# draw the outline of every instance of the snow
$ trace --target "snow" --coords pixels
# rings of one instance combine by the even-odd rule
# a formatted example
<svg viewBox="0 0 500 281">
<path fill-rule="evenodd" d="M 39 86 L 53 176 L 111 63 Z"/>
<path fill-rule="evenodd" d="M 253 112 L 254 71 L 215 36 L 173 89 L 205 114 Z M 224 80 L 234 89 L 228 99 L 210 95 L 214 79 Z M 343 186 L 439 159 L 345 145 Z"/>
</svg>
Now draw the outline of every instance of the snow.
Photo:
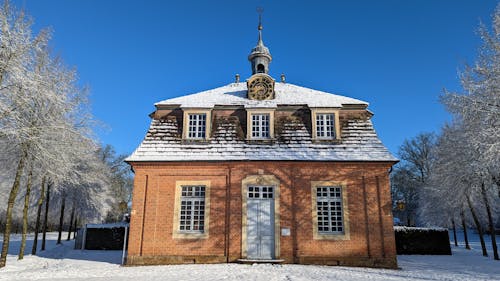
<svg viewBox="0 0 500 281">
<path fill-rule="evenodd" d="M 131 162 L 142 161 L 239 161 L 243 160 L 254 161 L 384 161 L 394 162 L 398 161 L 387 149 L 378 138 L 370 120 L 353 119 L 344 122 L 339 142 L 321 142 L 313 141 L 310 131 L 303 122 L 283 124 L 283 131 L 277 133 L 277 137 L 264 145 L 258 142 L 247 141 L 240 136 L 241 130 L 239 123 L 220 119 L 214 121 L 214 126 L 220 123 L 215 129 L 210 138 L 201 143 L 187 143 L 182 140 L 179 134 L 180 130 L 178 121 L 166 119 L 153 119 L 146 137 L 135 151 L 125 161 Z M 165 100 L 154 104 L 158 109 L 165 108 L 217 108 L 217 106 L 242 106 L 246 108 L 276 108 L 280 106 L 291 106 L 295 105 L 306 106 L 310 108 L 346 108 L 366 109 L 368 103 L 360 100 L 311 89 L 283 82 L 275 83 L 275 98 L 271 100 L 251 100 L 247 98 L 247 87 L 246 82 L 229 84 L 221 87 L 198 93 Z"/>
<path fill-rule="evenodd" d="M 379 140 L 370 120 L 349 120 L 342 130 L 341 143 L 321 143 L 312 142 L 309 134 L 304 124 L 294 130 L 288 130 L 281 136 L 287 140 L 276 139 L 274 143 L 265 145 L 250 143 L 238 138 L 234 124 L 221 130 L 226 132 L 224 138 L 218 135 L 222 133 L 217 130 L 213 138 L 202 144 L 200 143 L 187 144 L 174 135 L 178 131 L 176 122 L 171 120 L 159 120 L 153 119 L 148 133 L 140 145 L 125 161 L 201 161 L 264 160 L 334 161 L 398 161 Z"/>
<path fill-rule="evenodd" d="M 364 107 L 368 106 L 367 102 L 347 97 L 311 89 L 287 83 L 275 83 L 275 99 L 271 100 L 251 100 L 246 98 L 247 85 L 244 81 L 239 83 L 233 83 L 220 87 L 198 93 L 165 100 L 154 104 L 157 106 L 174 105 L 184 108 L 212 108 L 217 105 L 239 105 L 248 108 L 274 108 L 280 105 L 305 105 L 316 108 L 326 107 L 331 108 L 339 108 L 343 105 L 360 105 Z"/>
<path fill-rule="evenodd" d="M 126 227 L 130 224 L 122 222 L 124 223 L 115 223 L 97 224 L 86 224 L 86 228 L 113 228 Z"/>
<path fill-rule="evenodd" d="M 447 229 L 446 228 L 438 227 L 416 227 L 398 226 L 394 226 L 394 230 L 399 232 L 418 231 L 426 232 L 429 231 L 447 231 Z"/>
<path fill-rule="evenodd" d="M 463 246 L 458 247 L 452 246 L 453 256 L 398 256 L 399 270 L 303 265 L 281 265 L 259 264 L 248 265 L 236 264 L 218 264 L 208 265 L 198 264 L 132 267 L 123 267 L 119 265 L 121 258 L 121 251 L 101 251 L 73 250 L 74 241 L 64 241 L 62 245 L 54 244 L 58 233 L 48 233 L 49 238 L 47 250 L 35 256 L 27 255 L 24 260 L 18 261 L 16 256 L 19 246 L 20 235 L 13 235 L 6 268 L 0 269 L 0 280 L 107 280 L 111 281 L 126 280 L 170 280 L 174 281 L 191 280 L 307 280 L 344 280 L 348 281 L 361 280 L 451 280 L 455 281 L 470 280 L 500 280 L 500 261 L 495 261 L 490 257 L 482 257 L 477 234 L 470 233 L 472 250 L 465 250 Z M 27 254 L 31 249 L 32 235 L 29 239 Z M 485 237 L 490 247 L 489 238 Z"/>
</svg>

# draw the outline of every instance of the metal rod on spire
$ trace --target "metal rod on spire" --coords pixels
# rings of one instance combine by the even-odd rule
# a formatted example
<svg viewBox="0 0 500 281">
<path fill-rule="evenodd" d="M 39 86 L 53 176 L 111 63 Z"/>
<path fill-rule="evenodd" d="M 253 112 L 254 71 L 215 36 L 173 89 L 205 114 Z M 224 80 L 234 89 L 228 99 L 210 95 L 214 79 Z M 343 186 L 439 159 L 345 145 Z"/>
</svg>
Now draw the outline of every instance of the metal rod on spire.
<svg viewBox="0 0 500 281">
<path fill-rule="evenodd" d="M 256 46 L 252 50 L 249 56 L 248 55 L 248 59 L 252 64 L 252 73 L 254 74 L 259 73 L 263 73 L 268 74 L 268 66 L 272 59 L 271 55 L 268 48 L 264 45 L 262 37 L 262 28 L 263 30 L 262 21 L 262 14 L 264 9 L 259 6 L 256 10 L 259 16 L 258 35 L 258 41 Z"/>
<path fill-rule="evenodd" d="M 259 21 L 258 30 L 262 30 L 262 14 L 264 10 L 262 7 L 257 7 L 257 9 L 256 10 L 259 15 Z"/>
</svg>

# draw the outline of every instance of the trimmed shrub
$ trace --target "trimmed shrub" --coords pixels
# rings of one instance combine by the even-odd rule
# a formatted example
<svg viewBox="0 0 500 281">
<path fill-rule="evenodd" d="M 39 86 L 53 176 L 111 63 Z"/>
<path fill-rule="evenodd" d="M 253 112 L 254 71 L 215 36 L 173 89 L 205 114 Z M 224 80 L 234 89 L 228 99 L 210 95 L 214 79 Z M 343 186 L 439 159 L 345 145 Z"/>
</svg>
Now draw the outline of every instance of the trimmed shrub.
<svg viewBox="0 0 500 281">
<path fill-rule="evenodd" d="M 425 255 L 451 255 L 451 251 L 449 239 L 448 230 L 443 228 L 428 228 L 408 227 L 394 226 L 395 234 L 397 254 L 405 254 L 410 255 L 414 254 Z"/>
</svg>

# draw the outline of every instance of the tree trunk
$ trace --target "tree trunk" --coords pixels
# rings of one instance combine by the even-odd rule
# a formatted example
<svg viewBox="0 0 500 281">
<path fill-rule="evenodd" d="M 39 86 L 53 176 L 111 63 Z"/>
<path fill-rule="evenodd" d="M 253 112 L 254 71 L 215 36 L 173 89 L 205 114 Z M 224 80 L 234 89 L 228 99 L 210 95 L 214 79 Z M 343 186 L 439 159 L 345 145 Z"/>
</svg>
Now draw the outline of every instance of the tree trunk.
<svg viewBox="0 0 500 281">
<path fill-rule="evenodd" d="M 452 219 L 453 234 L 454 238 L 454 242 L 455 246 L 458 246 L 457 238 L 456 227 L 454 219 Z"/>
<path fill-rule="evenodd" d="M 58 235 L 57 244 L 61 244 L 62 231 L 64 219 L 64 215 L 65 205 L 66 196 L 67 195 L 63 194 L 62 201 L 61 209 L 60 213 L 60 217 L 58 231 Z"/>
<path fill-rule="evenodd" d="M 498 173 L 492 172 L 497 170 L 494 170 L 488 169 L 490 175 L 493 182 L 497 187 L 497 194 L 499 198 L 500 196 L 500 174 Z"/>
<path fill-rule="evenodd" d="M 3 236 L 3 240 L 2 251 L 0 257 L 0 268 L 5 267 L 8 251 L 10 239 L 10 235 L 12 224 L 12 213 L 15 202 L 19 188 L 22 174 L 24 169 L 25 162 L 27 155 L 27 147 L 23 147 L 23 152 L 19 160 L 17 168 L 14 182 L 9 195 L 6 213 L 6 219 L 5 228 Z"/>
<path fill-rule="evenodd" d="M 73 239 L 75 239 L 77 234 L 78 218 L 76 215 L 74 223 L 74 228 Z"/>
<path fill-rule="evenodd" d="M 22 260 L 24 257 L 24 253 L 26 245 L 26 238 L 28 230 L 28 214 L 30 195 L 32 182 L 33 168 L 32 164 L 30 164 L 28 177 L 27 180 L 26 191 L 24 203 L 23 216 L 22 236 L 21 243 L 18 258 L 18 260 Z"/>
<path fill-rule="evenodd" d="M 38 237 L 38 236 L 40 229 L 40 223 L 42 206 L 44 201 L 45 189 L 45 183 L 46 179 L 45 175 L 42 179 L 40 197 L 37 203 L 38 207 L 37 208 L 37 215 L 35 227 L 34 240 L 32 248 L 32 255 L 35 255 L 37 251 Z"/>
<path fill-rule="evenodd" d="M 483 230 L 477 215 L 474 208 L 472 204 L 469 196 L 467 196 L 466 199 L 475 224 L 478 232 L 482 249 L 482 252 L 483 256 L 488 256 L 488 255 L 484 239 L 483 234 Z"/>
<path fill-rule="evenodd" d="M 483 182 L 481 185 L 481 191 L 483 198 L 484 203 L 486 208 L 488 220 L 490 234 L 493 251 L 494 259 L 496 260 L 500 260 L 498 253 L 498 251 L 496 241 L 496 237 L 494 224 L 493 220 L 489 201 L 487 195 L 486 187 L 485 186 Z"/>
<path fill-rule="evenodd" d="M 46 198 L 45 207 L 44 222 L 43 227 L 42 244 L 41 249 L 42 251 L 45 250 L 46 242 L 46 235 L 48 220 L 48 215 L 50 200 L 50 190 L 52 183 L 49 182 L 48 186 L 47 187 Z"/>
<path fill-rule="evenodd" d="M 461 211 L 460 216 L 461 216 L 461 220 L 464 234 L 465 248 L 469 250 L 471 249 L 469 244 L 467 230 L 465 218 L 464 213 L 465 212 Z"/>
<path fill-rule="evenodd" d="M 71 240 L 70 239 L 70 238 L 72 231 L 73 222 L 75 210 L 75 204 L 73 203 L 72 209 L 70 217 L 69 229 L 68 230 L 67 241 Z"/>
</svg>

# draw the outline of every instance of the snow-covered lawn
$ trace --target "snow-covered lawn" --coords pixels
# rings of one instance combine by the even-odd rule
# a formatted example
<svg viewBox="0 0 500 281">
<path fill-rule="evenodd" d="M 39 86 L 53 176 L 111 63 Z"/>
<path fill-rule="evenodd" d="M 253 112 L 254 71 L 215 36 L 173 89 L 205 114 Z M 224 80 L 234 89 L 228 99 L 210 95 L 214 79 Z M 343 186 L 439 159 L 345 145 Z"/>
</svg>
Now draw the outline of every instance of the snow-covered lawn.
<svg viewBox="0 0 500 281">
<path fill-rule="evenodd" d="M 123 267 L 119 265 L 121 258 L 121 251 L 89 251 L 73 250 L 74 241 L 66 241 L 61 245 L 56 245 L 55 241 L 57 237 L 57 233 L 50 233 L 46 251 L 40 253 L 36 256 L 27 255 L 22 261 L 18 261 L 16 256 L 19 248 L 19 237 L 15 235 L 11 238 L 11 248 L 6 267 L 0 270 L 0 280 L 135 280 L 171 280 L 175 281 L 190 280 L 306 280 L 446 280 L 500 280 L 500 261 L 493 261 L 491 257 L 487 258 L 482 257 L 478 240 L 476 234 L 471 237 L 473 250 L 468 251 L 461 247 L 457 248 L 452 246 L 453 256 L 398 256 L 398 262 L 401 269 L 397 270 L 324 266 L 288 265 L 271 265 L 267 264 L 251 265 L 229 264 L 203 265 L 199 264 L 195 265 L 147 266 L 139 267 Z M 27 253 L 31 252 L 32 235 L 27 246 Z"/>
</svg>

